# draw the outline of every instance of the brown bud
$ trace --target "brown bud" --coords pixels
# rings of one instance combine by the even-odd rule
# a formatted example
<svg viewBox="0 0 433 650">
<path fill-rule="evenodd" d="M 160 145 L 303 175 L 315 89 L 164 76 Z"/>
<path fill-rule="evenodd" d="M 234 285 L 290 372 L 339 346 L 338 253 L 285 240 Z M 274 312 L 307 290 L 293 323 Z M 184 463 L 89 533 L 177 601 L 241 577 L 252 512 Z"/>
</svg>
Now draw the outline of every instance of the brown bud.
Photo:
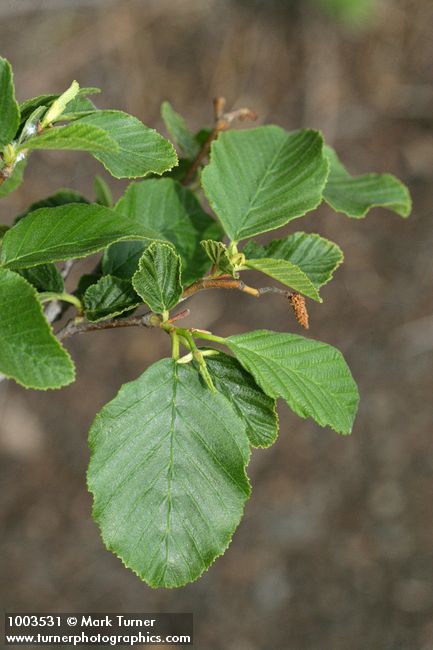
<svg viewBox="0 0 433 650">
<path fill-rule="evenodd" d="M 293 310 L 297 321 L 303 328 L 308 329 L 309 327 L 309 319 L 305 299 L 302 295 L 297 292 L 293 292 L 288 295 L 289 302 Z"/>
</svg>

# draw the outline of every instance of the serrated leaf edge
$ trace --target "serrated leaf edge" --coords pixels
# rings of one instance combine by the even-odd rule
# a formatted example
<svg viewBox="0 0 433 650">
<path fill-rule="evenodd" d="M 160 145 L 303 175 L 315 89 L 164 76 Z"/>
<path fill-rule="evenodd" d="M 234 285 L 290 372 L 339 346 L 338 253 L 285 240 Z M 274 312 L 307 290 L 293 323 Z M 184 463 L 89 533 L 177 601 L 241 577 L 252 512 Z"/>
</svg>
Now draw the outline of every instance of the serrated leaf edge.
<svg viewBox="0 0 433 650">
<path fill-rule="evenodd" d="M 141 256 L 139 260 L 138 267 L 131 279 L 132 285 L 134 289 L 141 298 L 145 304 L 150 307 L 138 290 L 136 286 L 136 275 L 138 278 L 138 274 L 143 271 L 142 261 L 145 255 L 149 253 L 151 249 L 155 250 L 158 246 L 168 248 L 174 254 L 177 259 L 178 265 L 178 269 L 177 278 L 180 286 L 183 291 L 182 278 L 182 262 L 181 258 L 177 252 L 175 247 L 170 243 L 166 241 L 156 240 L 151 243 L 145 250 Z M 174 306 L 165 309 L 169 310 L 173 309 L 177 303 Z"/>
<path fill-rule="evenodd" d="M 330 168 L 330 163 L 328 158 L 325 153 L 325 143 L 322 131 L 317 129 L 299 129 L 306 132 L 312 132 L 317 133 L 320 137 L 322 145 L 321 151 L 322 153 L 322 159 L 325 164 L 326 170 L 323 183 L 319 186 L 321 193 L 321 195 L 317 203 L 307 210 L 295 216 L 290 217 L 288 220 L 280 224 L 275 228 L 267 228 L 255 234 L 250 234 L 240 238 L 236 239 L 236 242 L 243 241 L 252 237 L 281 228 L 288 224 L 292 220 L 303 217 L 303 216 L 319 207 L 323 201 L 323 193 L 329 178 Z M 212 160 L 212 151 L 218 141 L 219 140 L 214 140 L 212 143 L 209 154 L 209 162 L 204 168 L 201 173 L 201 186 L 208 202 L 227 236 L 230 237 L 226 230 L 225 226 L 222 219 L 219 215 L 216 208 L 215 202 L 208 197 L 202 179 L 206 175 L 206 171 Z M 281 127 L 276 127 L 288 134 L 296 132 L 297 131 L 287 131 Z M 246 129 L 241 132 L 249 131 L 253 131 L 256 129 L 251 129 Z M 261 127 L 254 127 L 257 129 Z"/>
<path fill-rule="evenodd" d="M 97 286 L 104 278 L 108 278 L 116 280 L 127 280 L 110 274 L 106 274 L 99 278 L 98 281 L 88 287 L 87 288 L 82 297 L 84 308 L 84 312 L 87 318 L 90 322 L 94 323 L 113 318 L 120 315 L 125 312 L 130 310 L 135 309 L 143 303 L 142 299 L 138 300 L 137 302 L 116 311 L 110 312 L 110 313 L 99 318 L 94 319 L 89 317 L 89 313 L 93 310 L 88 310 L 85 305 L 87 292 L 93 287 Z M 139 298 L 141 296 L 136 296 Z"/>
<path fill-rule="evenodd" d="M 179 584 L 175 585 L 166 586 L 145 580 L 136 569 L 129 565 L 105 539 L 95 514 L 95 495 L 90 486 L 89 470 L 91 461 L 94 455 L 95 450 L 88 436 L 88 446 L 90 450 L 90 455 L 88 467 L 86 471 L 86 483 L 88 491 L 92 496 L 92 518 L 98 528 L 103 543 L 106 549 L 119 559 L 124 567 L 130 570 L 143 582 L 153 589 L 176 589 L 194 583 L 205 573 L 211 568 L 218 558 L 222 557 L 230 546 L 234 535 L 237 531 L 245 513 L 246 504 L 251 496 L 252 490 L 251 482 L 246 470 L 251 459 L 251 445 L 249 445 L 249 451 L 244 468 L 244 475 L 248 489 L 248 493 L 241 509 L 240 516 L 233 531 L 229 536 L 225 546 L 200 573 L 192 580 L 187 580 Z M 132 380 L 122 385 L 111 401 L 120 396 L 127 384 L 136 381 Z M 228 399 L 221 393 L 219 393 L 223 399 L 227 402 L 238 418 L 242 421 Z M 92 429 L 101 416 L 101 409 L 94 418 L 89 431 Z M 199 376 L 200 381 L 203 382 L 202 376 Z"/>
<path fill-rule="evenodd" d="M 69 366 L 72 372 L 71 380 L 59 385 L 42 387 L 24 383 L 3 371 L 0 373 L 8 379 L 11 379 L 23 387 L 28 389 L 32 389 L 40 391 L 54 390 L 62 388 L 74 383 L 76 376 L 76 371 L 74 362 L 69 352 L 59 341 L 54 334 L 50 325 L 44 313 L 42 304 L 38 297 L 38 293 L 33 285 L 22 276 L 15 274 L 30 287 L 41 314 L 46 322 L 48 331 L 50 337 L 55 343 L 58 349 L 62 351 L 69 362 Z M 8 269 L 12 273 L 16 273 L 12 270 Z"/>
</svg>

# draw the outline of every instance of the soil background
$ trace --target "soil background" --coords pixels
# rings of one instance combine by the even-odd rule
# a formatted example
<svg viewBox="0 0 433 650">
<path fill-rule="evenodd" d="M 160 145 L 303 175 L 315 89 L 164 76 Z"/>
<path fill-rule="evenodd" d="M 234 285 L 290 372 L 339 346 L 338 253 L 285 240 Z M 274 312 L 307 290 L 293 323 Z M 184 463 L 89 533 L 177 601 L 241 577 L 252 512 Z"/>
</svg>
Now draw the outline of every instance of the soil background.
<svg viewBox="0 0 433 650">
<path fill-rule="evenodd" d="M 377 2 L 363 26 L 340 23 L 307 0 L 270 2 L 216 0 L 76 1 L 0 1 L 0 50 L 14 65 L 18 98 L 64 90 L 75 77 L 82 85 L 102 87 L 104 93 L 94 99 L 99 107 L 122 108 L 163 131 L 158 107 L 167 98 L 195 129 L 212 122 L 212 97 L 224 94 L 230 107 L 249 106 L 259 113 L 259 122 L 276 122 L 290 129 L 306 126 L 320 128 L 352 172 L 391 171 L 409 184 L 415 205 L 409 221 L 376 209 L 365 220 L 353 221 L 324 208 L 280 231 L 313 230 L 341 244 L 347 260 L 323 292 L 324 304 L 310 304 L 311 336 L 341 348 L 360 386 L 361 406 L 352 437 L 344 437 L 300 419 L 280 404 L 281 434 L 274 448 L 254 452 L 250 471 L 254 492 L 229 550 L 200 581 L 177 591 L 151 590 L 104 549 L 90 515 L 91 502 L 84 483 L 88 454 L 86 435 L 96 411 L 115 395 L 121 383 L 134 378 L 169 349 L 164 335 L 154 331 L 125 331 L 88 334 L 67 343 L 79 368 L 77 383 L 57 393 L 27 392 L 10 382 L 0 384 L 1 607 L 7 611 L 114 612 L 194 611 L 196 649 L 213 650 L 433 650 L 433 458 L 432 454 L 433 268 L 432 186 L 433 178 L 432 104 L 433 6 L 430 0 L 385 0 Z M 223 335 L 263 327 L 301 333 L 285 303 L 272 295 L 257 302 L 248 296 L 214 291 L 193 298 L 190 322 Z M 9 222 L 29 204 L 64 186 L 92 195 L 92 177 L 103 169 L 86 154 L 70 152 L 34 152 L 21 190 L 1 201 L 0 221 Z M 108 179 L 117 198 L 127 184 Z"/>
</svg>

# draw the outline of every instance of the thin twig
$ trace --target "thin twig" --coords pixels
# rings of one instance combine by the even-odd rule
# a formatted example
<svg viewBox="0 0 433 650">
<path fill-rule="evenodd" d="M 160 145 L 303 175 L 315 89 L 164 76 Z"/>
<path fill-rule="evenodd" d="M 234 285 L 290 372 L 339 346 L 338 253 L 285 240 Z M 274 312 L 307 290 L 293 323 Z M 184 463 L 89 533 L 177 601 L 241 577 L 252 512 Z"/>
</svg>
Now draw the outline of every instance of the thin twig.
<svg viewBox="0 0 433 650">
<path fill-rule="evenodd" d="M 218 137 L 221 132 L 228 129 L 233 121 L 237 119 L 243 121 L 248 119 L 253 121 L 257 119 L 257 114 L 253 111 L 245 107 L 224 113 L 224 109 L 226 100 L 222 97 L 216 97 L 214 100 L 214 110 L 215 122 L 214 127 L 187 172 L 182 182 L 183 185 L 188 185 L 194 178 L 203 160 L 208 156 L 212 142 Z"/>
<path fill-rule="evenodd" d="M 62 341 L 74 335 L 83 333 L 108 329 L 131 327 L 158 327 L 161 322 L 159 316 L 151 312 L 147 312 L 146 314 L 117 320 L 113 320 L 94 322 L 70 320 L 56 335 L 58 340 Z"/>
<path fill-rule="evenodd" d="M 292 292 L 289 290 L 284 290 L 277 287 L 269 286 L 271 287 L 266 287 L 258 288 L 257 290 L 260 296 L 261 295 L 268 293 L 276 293 L 280 295 L 282 295 L 287 298 L 289 298 Z"/>
<path fill-rule="evenodd" d="M 217 278 L 203 278 L 195 282 L 185 289 L 182 295 L 182 299 L 188 298 L 199 291 L 207 289 L 236 289 L 258 298 L 260 294 L 258 290 L 245 284 L 242 280 L 235 279 L 230 277 L 219 277 Z"/>
<path fill-rule="evenodd" d="M 166 321 L 171 324 L 178 321 L 190 315 L 190 310 L 187 308 L 174 315 L 169 319 Z"/>
<path fill-rule="evenodd" d="M 148 312 L 142 315 L 132 316 L 128 318 L 94 322 L 90 322 L 83 320 L 70 320 L 56 335 L 58 340 L 62 341 L 74 335 L 88 332 L 119 328 L 132 327 L 160 327 L 162 322 L 160 316 L 152 312 Z M 182 295 L 181 301 L 185 300 L 201 290 L 211 289 L 215 288 L 220 289 L 232 289 L 241 291 L 255 297 L 259 297 L 267 293 L 276 293 L 290 299 L 293 294 L 293 292 L 273 287 L 254 288 L 247 285 L 241 280 L 235 279 L 229 276 L 224 276 L 217 278 L 202 278 L 186 288 Z M 185 309 L 175 315 L 166 322 L 171 324 L 189 315 L 190 313 L 189 309 Z"/>
</svg>

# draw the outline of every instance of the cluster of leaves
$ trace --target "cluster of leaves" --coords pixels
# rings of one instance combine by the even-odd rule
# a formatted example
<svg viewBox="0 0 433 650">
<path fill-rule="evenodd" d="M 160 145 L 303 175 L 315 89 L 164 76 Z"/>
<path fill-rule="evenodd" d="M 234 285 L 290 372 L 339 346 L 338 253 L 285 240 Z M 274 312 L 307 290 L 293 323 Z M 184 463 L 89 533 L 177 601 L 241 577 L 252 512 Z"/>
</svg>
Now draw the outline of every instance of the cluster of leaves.
<svg viewBox="0 0 433 650">
<path fill-rule="evenodd" d="M 315 130 L 288 132 L 276 125 L 219 133 L 205 129 L 194 135 L 167 102 L 161 110 L 168 131 L 183 156 L 180 161 L 172 144 L 137 119 L 119 111 L 97 109 L 87 96 L 96 89 L 80 89 L 75 81 L 63 95 L 43 95 L 17 104 L 9 62 L 0 58 L 0 192 L 2 196 L 19 186 L 31 152 L 36 149 L 72 149 L 89 151 L 115 178 L 150 176 L 144 181 L 132 182 L 115 206 L 103 179 L 96 180 L 96 202 L 65 188 L 33 205 L 10 226 L 1 226 L 0 276 L 0 372 L 28 388 L 57 389 L 74 381 L 74 362 L 61 342 L 63 330 L 54 333 L 45 305 L 61 303 L 77 311 L 66 332 L 136 324 L 158 327 L 172 338 L 172 356 L 155 363 L 137 379 L 123 386 L 116 397 L 99 412 L 90 431 L 91 458 L 87 481 L 94 498 L 94 514 L 106 546 L 152 587 L 175 587 L 197 579 L 224 550 L 239 522 L 251 489 L 246 472 L 251 447 L 269 447 L 277 438 L 276 400 L 282 397 L 296 414 L 347 435 L 351 430 L 358 403 L 357 387 L 340 351 L 324 343 L 295 334 L 261 330 L 224 338 L 200 329 L 178 327 L 170 312 L 199 289 L 215 286 L 240 289 L 259 297 L 260 290 L 248 286 L 239 277 L 253 268 L 288 288 L 286 294 L 321 301 L 320 292 L 344 258 L 339 246 L 317 235 L 298 232 L 263 245 L 251 238 L 278 228 L 316 208 L 324 200 L 337 211 L 361 219 L 374 206 L 384 206 L 405 217 L 410 213 L 409 191 L 394 176 L 373 174 L 353 178 Z M 101 251 L 94 273 L 83 275 L 74 291 L 65 290 L 68 263 Z M 202 207 L 203 194 L 215 216 Z M 210 162 L 203 166 L 211 142 Z"/>
</svg>

